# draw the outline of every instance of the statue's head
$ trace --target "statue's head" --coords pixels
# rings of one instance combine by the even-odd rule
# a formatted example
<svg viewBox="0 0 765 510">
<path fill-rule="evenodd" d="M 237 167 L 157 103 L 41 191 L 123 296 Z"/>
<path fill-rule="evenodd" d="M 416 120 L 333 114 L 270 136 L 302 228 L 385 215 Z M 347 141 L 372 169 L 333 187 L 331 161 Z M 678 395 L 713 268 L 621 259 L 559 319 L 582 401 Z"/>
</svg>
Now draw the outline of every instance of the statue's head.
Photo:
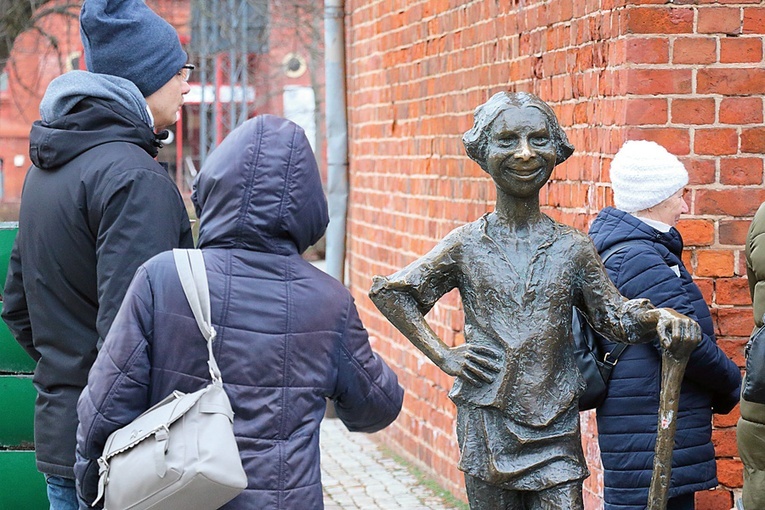
<svg viewBox="0 0 765 510">
<path fill-rule="evenodd" d="M 573 153 L 574 147 L 570 144 L 555 115 L 551 108 L 537 96 L 526 92 L 499 92 L 491 97 L 487 102 L 477 107 L 474 113 L 474 126 L 463 135 L 463 142 L 468 156 L 487 171 L 487 158 L 492 135 L 492 124 L 508 110 L 515 109 L 521 113 L 526 108 L 537 109 L 546 119 L 551 142 L 555 149 L 555 165 L 562 163 Z"/>
</svg>

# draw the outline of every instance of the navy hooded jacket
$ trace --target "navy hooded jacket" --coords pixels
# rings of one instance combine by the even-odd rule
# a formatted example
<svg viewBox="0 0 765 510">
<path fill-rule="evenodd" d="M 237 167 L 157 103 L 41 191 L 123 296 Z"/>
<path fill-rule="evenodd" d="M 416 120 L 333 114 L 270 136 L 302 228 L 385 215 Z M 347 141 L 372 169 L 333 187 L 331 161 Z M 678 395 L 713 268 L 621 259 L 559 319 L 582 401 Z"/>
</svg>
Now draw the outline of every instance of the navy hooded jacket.
<svg viewBox="0 0 765 510">
<path fill-rule="evenodd" d="M 349 291 L 340 283 L 305 261 L 300 254 L 323 235 L 328 222 L 327 206 L 314 156 L 302 129 L 290 121 L 271 116 L 259 116 L 235 129 L 210 156 L 196 180 L 194 200 L 200 217 L 199 245 L 203 252 L 210 286 L 212 322 L 218 334 L 213 349 L 235 413 L 234 428 L 249 483 L 247 489 L 223 508 L 230 509 L 323 509 L 319 459 L 319 425 L 324 415 L 327 397 L 335 400 L 337 415 L 351 431 L 375 432 L 391 423 L 400 411 L 404 393 L 391 369 L 373 353 Z M 171 251 L 153 258 L 139 269 L 89 377 L 88 385 L 79 400 L 78 461 L 75 469 L 83 498 L 91 502 L 96 493 L 97 463 L 107 436 L 174 390 L 192 392 L 209 384 L 206 347 L 180 286 Z"/>
<path fill-rule="evenodd" d="M 682 384 L 672 466 L 670 498 L 717 486 L 714 446 L 711 441 L 712 413 L 727 413 L 737 404 L 741 378 L 739 369 L 717 345 L 711 315 L 701 293 L 682 262 L 683 239 L 675 228 L 663 234 L 631 214 L 609 207 L 602 210 L 592 224 L 590 234 L 600 254 L 619 242 L 632 241 L 606 261 L 607 273 L 626 298 L 648 298 L 654 306 L 671 308 L 696 320 L 702 328 L 703 339 L 692 354 Z M 656 436 L 661 374 L 661 355 L 656 343 L 629 346 L 622 354 L 612 373 L 606 400 L 597 410 L 599 442 L 604 470 L 604 489 L 605 510 L 643 510 L 646 506 L 652 471 Z"/>
</svg>

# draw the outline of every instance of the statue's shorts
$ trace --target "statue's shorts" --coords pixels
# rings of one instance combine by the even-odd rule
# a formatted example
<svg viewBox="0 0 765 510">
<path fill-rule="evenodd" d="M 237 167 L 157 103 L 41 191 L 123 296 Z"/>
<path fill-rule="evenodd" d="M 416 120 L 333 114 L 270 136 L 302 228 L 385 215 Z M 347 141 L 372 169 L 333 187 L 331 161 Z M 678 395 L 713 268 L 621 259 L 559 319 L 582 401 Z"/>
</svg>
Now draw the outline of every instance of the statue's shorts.
<svg viewBox="0 0 765 510">
<path fill-rule="evenodd" d="M 589 475 L 581 445 L 578 410 L 575 406 L 565 411 L 550 423 L 542 427 L 531 427 L 517 421 L 494 408 L 459 405 L 457 419 L 457 432 L 461 455 L 459 468 L 467 474 L 506 490 L 538 491 L 574 481 L 581 481 Z"/>
</svg>

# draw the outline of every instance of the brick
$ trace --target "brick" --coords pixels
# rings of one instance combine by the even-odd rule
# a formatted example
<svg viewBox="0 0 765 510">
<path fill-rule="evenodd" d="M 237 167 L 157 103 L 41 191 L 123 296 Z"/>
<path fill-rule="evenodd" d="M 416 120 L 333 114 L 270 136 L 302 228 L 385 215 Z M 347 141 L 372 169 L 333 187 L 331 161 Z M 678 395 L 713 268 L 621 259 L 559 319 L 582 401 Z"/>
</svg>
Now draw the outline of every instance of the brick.
<svg viewBox="0 0 765 510">
<path fill-rule="evenodd" d="M 760 158 L 722 158 L 720 161 L 720 183 L 727 185 L 754 185 L 763 183 L 763 160 Z"/>
<path fill-rule="evenodd" d="M 744 256 L 739 256 L 736 271 L 736 275 L 739 276 L 746 276 L 747 272 L 746 261 Z"/>
<path fill-rule="evenodd" d="M 678 223 L 677 227 L 682 235 L 685 246 L 708 246 L 714 243 L 714 222 L 709 220 L 693 219 L 681 219 Z"/>
<path fill-rule="evenodd" d="M 660 37 L 654 37 L 650 38 L 631 38 L 626 41 L 626 61 L 629 63 L 661 64 L 669 62 L 669 42 L 666 38 Z"/>
<path fill-rule="evenodd" d="M 698 9 L 698 22 L 697 29 L 698 33 L 719 33 L 731 35 L 735 35 L 741 33 L 742 29 L 741 11 L 739 8 L 727 7 L 706 7 Z"/>
<path fill-rule="evenodd" d="M 684 69 L 629 69 L 627 72 L 627 93 L 651 95 L 660 94 L 687 94 L 692 92 L 692 75 L 690 70 Z"/>
<path fill-rule="evenodd" d="M 762 34 L 763 27 L 765 26 L 765 8 L 759 7 L 755 8 L 747 7 L 743 9 L 743 34 Z"/>
<path fill-rule="evenodd" d="M 749 220 L 726 219 L 719 222 L 719 242 L 723 245 L 744 245 L 748 231 L 751 221 Z"/>
<path fill-rule="evenodd" d="M 726 429 L 721 429 L 713 430 L 712 437 L 712 441 L 715 448 L 715 454 L 719 457 L 733 457 L 738 456 L 736 441 L 736 432 L 735 428 L 728 428 Z"/>
<path fill-rule="evenodd" d="M 740 416 L 739 406 L 738 403 L 731 412 L 726 415 L 722 415 L 718 414 L 713 415 L 713 426 L 717 428 L 730 427 L 735 427 Z M 718 338 L 718 346 L 726 342 L 724 341 L 721 342 Z"/>
<path fill-rule="evenodd" d="M 734 69 L 730 68 L 703 68 L 698 70 L 697 75 L 697 93 L 702 94 L 708 94 L 712 93 L 735 96 L 754 95 L 760 95 L 765 88 L 765 68 Z"/>
<path fill-rule="evenodd" d="M 747 337 L 751 333 L 753 326 L 753 321 L 751 309 L 720 308 L 716 310 L 717 314 L 716 327 L 720 336 L 732 336 Z"/>
<path fill-rule="evenodd" d="M 754 189 L 747 189 L 745 193 L 736 189 L 722 189 L 718 190 L 710 189 L 699 189 L 695 191 L 695 199 L 694 201 L 695 213 L 699 215 L 719 215 L 737 217 L 749 217 L 753 216 L 759 206 L 765 199 L 765 190 L 758 188 Z"/>
<path fill-rule="evenodd" d="M 715 161 L 712 159 L 705 159 L 689 158 L 683 161 L 689 174 L 689 185 L 708 184 L 716 183 L 716 170 Z"/>
<path fill-rule="evenodd" d="M 673 45 L 672 54 L 672 62 L 675 64 L 707 64 L 717 62 L 717 39 L 710 37 L 685 37 L 676 39 Z"/>
<path fill-rule="evenodd" d="M 692 271 L 693 266 L 692 261 L 692 252 L 689 250 L 684 250 L 681 257 L 684 265 L 690 271 Z"/>
<path fill-rule="evenodd" d="M 751 306 L 751 301 L 748 280 L 745 278 L 719 278 L 715 281 L 716 299 L 717 305 L 738 305 Z"/>
<path fill-rule="evenodd" d="M 674 99 L 671 103 L 671 120 L 673 124 L 713 124 L 715 119 L 715 100 L 712 98 L 693 98 L 691 99 Z"/>
<path fill-rule="evenodd" d="M 712 490 L 700 491 L 696 493 L 695 498 L 696 503 L 695 508 L 697 510 L 730 510 L 733 506 L 733 496 L 731 491 L 721 487 Z"/>
<path fill-rule="evenodd" d="M 731 459 L 717 459 L 717 476 L 718 480 L 721 484 L 731 488 L 741 488 L 743 485 L 743 466 L 740 461 L 736 461 Z"/>
<path fill-rule="evenodd" d="M 726 250 L 698 250 L 696 253 L 696 266 L 695 275 L 703 277 L 721 277 L 734 275 L 734 256 L 732 251 Z"/>
<path fill-rule="evenodd" d="M 744 353 L 746 345 L 749 339 L 749 333 L 745 336 L 731 337 L 717 337 L 718 345 L 728 358 L 732 360 L 735 365 L 741 369 L 745 366 L 745 357 Z M 753 329 L 754 323 L 752 322 L 751 326 Z M 728 426 L 735 426 L 735 421 L 733 424 Z"/>
<path fill-rule="evenodd" d="M 735 125 L 747 124 L 762 123 L 763 119 L 763 106 L 762 99 L 758 97 L 728 97 L 722 99 L 720 106 L 719 117 L 720 122 L 726 124 L 737 124 Z"/>
<path fill-rule="evenodd" d="M 628 101 L 626 107 L 626 111 L 625 124 L 630 125 L 665 124 L 668 119 L 668 112 L 667 99 L 659 98 L 635 98 Z"/>
<path fill-rule="evenodd" d="M 694 11 L 689 8 L 642 7 L 637 7 L 627 11 L 627 21 L 626 28 L 628 33 L 647 34 L 667 34 L 692 33 L 693 29 Z"/>
<path fill-rule="evenodd" d="M 699 289 L 705 302 L 709 303 L 713 303 L 714 293 L 714 280 L 710 278 L 695 278 L 694 281 Z M 687 264 L 686 267 L 690 267 Z"/>
<path fill-rule="evenodd" d="M 701 155 L 729 155 L 738 153 L 738 134 L 736 130 L 731 128 L 712 128 L 710 129 L 697 129 L 695 133 L 694 148 L 695 153 Z"/>
<path fill-rule="evenodd" d="M 765 153 L 765 128 L 759 127 L 761 128 L 750 128 L 742 130 L 741 141 L 741 152 L 748 153 L 760 154 Z"/>
<path fill-rule="evenodd" d="M 724 38 L 720 40 L 720 63 L 750 63 L 761 62 L 763 58 L 763 43 L 761 37 L 744 37 L 740 38 Z"/>
<path fill-rule="evenodd" d="M 653 141 L 665 147 L 668 151 L 677 156 L 684 156 L 690 153 L 690 136 L 687 129 L 659 128 L 660 129 L 632 127 L 628 129 L 626 135 L 626 139 L 637 140 L 646 140 Z"/>
</svg>

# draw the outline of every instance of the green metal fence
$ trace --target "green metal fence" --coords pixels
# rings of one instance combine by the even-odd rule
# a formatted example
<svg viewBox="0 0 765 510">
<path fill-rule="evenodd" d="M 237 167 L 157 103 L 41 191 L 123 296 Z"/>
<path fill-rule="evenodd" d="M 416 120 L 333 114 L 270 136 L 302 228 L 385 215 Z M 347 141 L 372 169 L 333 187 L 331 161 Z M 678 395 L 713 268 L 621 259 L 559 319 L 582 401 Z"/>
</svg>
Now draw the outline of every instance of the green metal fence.
<svg viewBox="0 0 765 510">
<path fill-rule="evenodd" d="M 49 508 L 44 477 L 36 470 L 33 440 L 33 417 L 36 392 L 32 384 L 32 374 L 36 364 L 16 342 L 4 322 L 0 321 L 0 488 L 0 510 L 45 510 Z M 17 222 L 0 222 L 0 286 L 4 285 L 11 251 L 18 229 Z"/>
</svg>

